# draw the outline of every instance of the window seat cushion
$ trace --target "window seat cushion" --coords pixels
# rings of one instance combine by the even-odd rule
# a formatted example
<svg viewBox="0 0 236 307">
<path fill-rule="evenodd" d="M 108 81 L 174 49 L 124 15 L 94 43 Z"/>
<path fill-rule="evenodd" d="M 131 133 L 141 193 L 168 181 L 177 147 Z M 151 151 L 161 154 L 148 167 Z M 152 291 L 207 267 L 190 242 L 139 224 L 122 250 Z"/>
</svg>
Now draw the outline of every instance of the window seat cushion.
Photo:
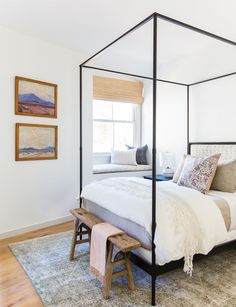
<svg viewBox="0 0 236 307">
<path fill-rule="evenodd" d="M 125 172 L 148 171 L 152 169 L 151 165 L 135 165 L 137 166 L 132 165 L 128 165 L 112 164 L 98 164 L 93 166 L 93 172 L 94 174 L 105 173 Z"/>
</svg>

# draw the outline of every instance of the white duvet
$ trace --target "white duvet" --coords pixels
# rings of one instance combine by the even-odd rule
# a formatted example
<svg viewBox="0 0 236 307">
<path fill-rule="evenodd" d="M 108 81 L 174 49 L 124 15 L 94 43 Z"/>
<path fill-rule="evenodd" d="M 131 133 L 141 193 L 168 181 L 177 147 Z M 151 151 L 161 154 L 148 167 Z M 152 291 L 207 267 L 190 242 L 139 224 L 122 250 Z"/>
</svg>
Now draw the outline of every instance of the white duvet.
<svg viewBox="0 0 236 307">
<path fill-rule="evenodd" d="M 156 205 L 156 219 L 157 223 L 155 236 L 156 254 L 156 262 L 160 265 L 185 257 L 185 265 L 184 270 L 191 274 L 192 272 L 192 260 L 195 253 L 206 254 L 215 246 L 226 239 L 227 232 L 223 218 L 219 209 L 210 198 L 195 190 L 179 186 L 171 182 L 157 182 Z M 151 210 L 152 206 L 151 181 L 139 178 L 122 177 L 110 178 L 94 182 L 84 187 L 81 196 L 118 215 L 128 219 L 142 226 L 151 234 Z"/>
</svg>

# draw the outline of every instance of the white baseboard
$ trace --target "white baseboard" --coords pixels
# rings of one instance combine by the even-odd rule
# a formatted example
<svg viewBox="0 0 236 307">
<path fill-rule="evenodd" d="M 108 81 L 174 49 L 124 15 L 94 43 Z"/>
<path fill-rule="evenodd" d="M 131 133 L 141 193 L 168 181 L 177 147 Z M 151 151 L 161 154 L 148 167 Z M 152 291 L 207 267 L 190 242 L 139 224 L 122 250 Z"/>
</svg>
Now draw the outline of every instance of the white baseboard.
<svg viewBox="0 0 236 307">
<path fill-rule="evenodd" d="M 4 239 L 18 235 L 32 231 L 38 230 L 44 228 L 55 225 L 63 223 L 68 221 L 72 221 L 73 219 L 74 218 L 70 215 L 68 215 L 66 216 L 51 220 L 45 222 L 32 225 L 18 229 L 13 230 L 3 233 L 0 234 L 0 240 Z"/>
</svg>

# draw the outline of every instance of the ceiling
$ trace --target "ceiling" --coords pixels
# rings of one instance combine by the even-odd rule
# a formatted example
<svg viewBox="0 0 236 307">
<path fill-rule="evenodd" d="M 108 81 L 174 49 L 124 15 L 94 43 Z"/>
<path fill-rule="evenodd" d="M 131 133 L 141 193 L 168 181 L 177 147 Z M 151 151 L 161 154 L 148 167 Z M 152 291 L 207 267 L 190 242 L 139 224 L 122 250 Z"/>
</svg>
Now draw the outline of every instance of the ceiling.
<svg viewBox="0 0 236 307">
<path fill-rule="evenodd" d="M 236 46 L 209 37 L 169 22 L 158 19 L 157 22 L 157 78 L 185 84 L 190 84 L 207 79 L 224 75 L 229 73 L 236 72 Z M 153 22 L 150 21 L 127 36 L 126 36 L 89 61 L 88 65 L 110 70 L 130 73 L 135 75 L 139 75 L 151 78 L 153 73 Z"/>
<path fill-rule="evenodd" d="M 23 33 L 70 48 L 75 49 L 88 56 L 94 53 L 155 11 L 168 16 L 232 40 L 236 42 L 236 20 L 235 16 L 236 6 L 235 0 L 163 0 L 0 0 L 0 24 Z M 161 71 L 164 77 L 171 76 L 172 80 L 183 82 L 196 82 L 204 75 L 201 71 L 189 81 L 189 76 L 195 68 L 188 63 L 179 62 L 182 51 L 183 61 L 188 57 L 198 69 L 200 63 L 204 63 L 203 68 L 211 61 L 211 70 L 218 62 L 223 50 L 219 47 L 218 54 L 214 53 L 215 46 L 205 45 L 212 50 L 204 61 L 204 49 L 197 40 L 188 44 L 184 44 L 184 39 L 188 33 L 179 40 L 174 36 L 175 46 L 170 38 L 167 42 L 164 32 L 161 36 L 163 46 L 170 49 L 168 53 L 164 47 L 160 53 L 163 57 L 161 63 L 167 65 Z M 139 55 L 140 71 L 144 72 L 144 65 L 146 70 L 151 70 L 151 63 L 145 63 L 145 53 L 151 54 L 151 46 L 147 46 L 146 50 L 142 47 Z M 191 54 L 191 46 L 198 46 L 198 52 L 203 52 L 198 62 Z M 150 43 L 150 37 L 140 31 L 140 41 Z M 230 62 L 225 66 L 223 60 L 220 66 L 222 73 L 227 73 L 230 66 Z M 128 53 L 119 49 L 113 53 L 120 57 Z M 229 61 L 233 54 L 231 50 L 223 56 Z M 130 57 L 139 56 L 129 46 Z M 184 70 L 184 64 L 186 68 L 185 74 L 180 75 Z M 183 50 L 175 50 L 181 45 Z M 236 61 L 232 67 L 236 69 Z M 219 72 L 213 71 L 213 76 Z M 213 53 L 215 62 L 211 58 Z M 178 62 L 182 65 L 180 70 Z M 175 73 L 172 67 L 176 68 Z M 135 72 L 139 73 L 136 68 Z"/>
<path fill-rule="evenodd" d="M 159 13 L 164 14 L 195 26 L 236 41 L 236 20 L 235 16 L 236 6 L 235 0 L 157 0 L 0 0 L 0 24 L 37 37 L 49 41 L 92 54 L 114 39 L 128 29 L 155 11 Z"/>
</svg>

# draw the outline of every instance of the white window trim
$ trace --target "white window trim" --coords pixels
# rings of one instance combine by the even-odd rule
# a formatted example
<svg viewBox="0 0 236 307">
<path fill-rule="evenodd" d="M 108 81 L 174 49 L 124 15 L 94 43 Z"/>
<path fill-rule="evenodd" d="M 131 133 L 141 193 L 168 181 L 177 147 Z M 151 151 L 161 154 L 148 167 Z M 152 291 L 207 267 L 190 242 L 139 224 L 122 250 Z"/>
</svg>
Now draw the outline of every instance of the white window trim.
<svg viewBox="0 0 236 307">
<path fill-rule="evenodd" d="M 134 104 L 133 113 L 133 119 L 132 121 L 124 120 L 119 120 L 99 119 L 93 119 L 93 122 L 101 122 L 120 123 L 133 123 L 133 129 L 134 133 L 133 138 L 133 142 L 134 146 L 140 146 L 141 138 L 141 106 L 137 104 L 138 105 Z M 96 162 L 96 157 L 98 158 L 102 158 L 102 157 L 106 158 L 110 157 L 111 153 L 112 152 L 93 152 L 93 157 L 94 155 L 95 161 L 93 162 Z M 113 134 L 113 149 L 114 147 L 114 139 L 115 139 Z M 113 132 L 114 134 L 114 130 L 113 128 Z M 112 111 L 113 113 L 113 108 Z"/>
</svg>

